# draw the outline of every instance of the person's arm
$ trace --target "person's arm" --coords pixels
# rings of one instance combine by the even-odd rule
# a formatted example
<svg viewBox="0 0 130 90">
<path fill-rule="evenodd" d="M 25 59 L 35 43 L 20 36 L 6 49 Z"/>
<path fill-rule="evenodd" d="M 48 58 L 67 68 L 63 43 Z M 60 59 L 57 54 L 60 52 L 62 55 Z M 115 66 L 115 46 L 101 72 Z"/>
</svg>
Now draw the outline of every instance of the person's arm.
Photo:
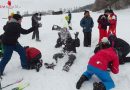
<svg viewBox="0 0 130 90">
<path fill-rule="evenodd" d="M 34 26 L 29 29 L 25 30 L 27 29 L 23 29 L 20 25 L 19 29 L 21 34 L 28 34 L 35 30 L 35 27 L 36 29 L 39 25 L 38 24 Z"/>
<path fill-rule="evenodd" d="M 82 20 L 80 21 L 80 25 L 83 29 L 85 27 L 84 22 L 84 18 L 82 18 Z"/>
<path fill-rule="evenodd" d="M 110 68 L 112 72 L 112 73 L 117 74 L 119 71 L 119 60 L 118 56 L 114 56 L 111 66 L 111 68 Z"/>
<path fill-rule="evenodd" d="M 91 28 L 93 28 L 94 24 L 92 17 L 91 20 Z"/>
</svg>

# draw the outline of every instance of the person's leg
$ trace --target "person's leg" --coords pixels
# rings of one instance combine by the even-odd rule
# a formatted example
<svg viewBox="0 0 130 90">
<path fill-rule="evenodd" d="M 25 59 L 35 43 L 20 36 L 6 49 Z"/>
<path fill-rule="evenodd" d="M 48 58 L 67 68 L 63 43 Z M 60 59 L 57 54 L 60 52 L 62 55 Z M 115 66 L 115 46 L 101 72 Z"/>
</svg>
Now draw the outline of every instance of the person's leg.
<svg viewBox="0 0 130 90">
<path fill-rule="evenodd" d="M 91 46 L 91 32 L 88 32 L 88 36 L 87 34 L 88 40 L 88 45 Z"/>
<path fill-rule="evenodd" d="M 89 80 L 92 76 L 94 74 L 91 70 L 91 66 L 89 65 L 88 64 L 87 69 L 81 76 L 76 85 L 76 88 L 79 89 L 80 89 L 82 85 L 84 82 Z"/>
<path fill-rule="evenodd" d="M 4 52 L 3 57 L 0 63 L 0 74 L 2 75 L 6 65 L 9 61 L 11 58 L 13 52 L 13 48 L 15 47 L 12 46 L 4 45 Z"/>
<path fill-rule="evenodd" d="M 88 46 L 87 39 L 87 33 L 86 32 L 82 32 L 84 33 L 84 43 L 83 43 L 86 48 Z"/>
<path fill-rule="evenodd" d="M 34 30 L 32 35 L 32 39 L 35 39 L 35 30 Z"/>
<path fill-rule="evenodd" d="M 40 41 L 39 36 L 39 30 L 37 29 L 35 33 L 36 33 L 36 41 Z"/>
<path fill-rule="evenodd" d="M 64 70 L 68 72 L 70 69 L 70 68 L 74 62 L 76 58 L 77 57 L 73 54 L 71 54 L 68 56 L 68 60 L 63 67 L 63 71 Z"/>
<path fill-rule="evenodd" d="M 23 68 L 28 69 L 28 65 L 26 55 L 25 49 L 19 44 L 17 44 L 14 50 L 17 52 L 18 52 L 19 56 L 20 54 L 21 65 Z"/>
<path fill-rule="evenodd" d="M 103 30 L 99 29 L 99 42 L 97 43 L 100 43 L 103 35 L 102 36 L 102 31 Z"/>
<path fill-rule="evenodd" d="M 125 63 L 130 62 L 130 57 L 124 57 L 123 60 Z"/>
<path fill-rule="evenodd" d="M 97 76 L 102 82 L 104 85 L 106 89 L 107 90 L 109 90 L 115 87 L 115 85 L 109 73 L 109 72 L 98 69 L 93 70 L 96 72 L 94 72 Z"/>
</svg>

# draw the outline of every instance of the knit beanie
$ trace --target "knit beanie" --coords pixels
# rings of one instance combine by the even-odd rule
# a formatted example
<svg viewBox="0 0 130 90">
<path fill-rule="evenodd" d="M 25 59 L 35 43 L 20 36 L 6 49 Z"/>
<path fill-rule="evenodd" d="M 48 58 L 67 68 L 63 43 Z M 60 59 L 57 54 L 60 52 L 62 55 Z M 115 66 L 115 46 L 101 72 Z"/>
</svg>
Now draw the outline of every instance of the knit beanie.
<svg viewBox="0 0 130 90">
<path fill-rule="evenodd" d="M 13 17 L 15 19 L 18 21 L 18 20 L 22 19 L 22 16 L 18 14 L 14 14 Z"/>
</svg>

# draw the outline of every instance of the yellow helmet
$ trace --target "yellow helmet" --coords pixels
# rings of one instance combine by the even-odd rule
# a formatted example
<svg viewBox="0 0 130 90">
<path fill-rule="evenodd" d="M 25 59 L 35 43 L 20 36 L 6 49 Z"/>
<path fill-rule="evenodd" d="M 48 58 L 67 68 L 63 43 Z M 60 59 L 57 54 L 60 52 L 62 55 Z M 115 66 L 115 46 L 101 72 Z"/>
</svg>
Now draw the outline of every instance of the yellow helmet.
<svg viewBox="0 0 130 90">
<path fill-rule="evenodd" d="M 13 17 L 14 13 L 15 12 L 10 12 L 12 13 L 9 15 Z"/>
<path fill-rule="evenodd" d="M 65 16 L 65 18 L 68 22 L 69 19 L 69 16 Z"/>
</svg>

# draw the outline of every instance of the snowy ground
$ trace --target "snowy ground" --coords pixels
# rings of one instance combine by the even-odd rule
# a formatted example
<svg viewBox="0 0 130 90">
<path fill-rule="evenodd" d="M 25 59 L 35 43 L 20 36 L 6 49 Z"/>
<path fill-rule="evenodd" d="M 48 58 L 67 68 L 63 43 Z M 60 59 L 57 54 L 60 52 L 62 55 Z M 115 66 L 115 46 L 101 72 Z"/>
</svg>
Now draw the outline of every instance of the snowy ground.
<svg viewBox="0 0 130 90">
<path fill-rule="evenodd" d="M 3 78 L 2 82 L 2 86 L 4 86 L 18 79 L 23 77 L 25 79 L 20 83 L 24 83 L 29 82 L 30 86 L 24 89 L 27 90 L 76 90 L 75 85 L 77 81 L 81 75 L 86 69 L 87 63 L 89 59 L 93 54 L 93 51 L 98 41 L 98 36 L 97 21 L 96 23 L 98 16 L 102 13 L 100 12 L 91 12 L 91 16 L 93 17 L 95 23 L 92 34 L 92 47 L 89 48 L 83 47 L 83 36 L 82 29 L 79 24 L 80 21 L 83 16 L 83 13 L 78 13 L 72 14 L 72 26 L 74 30 L 70 31 L 73 37 L 74 32 L 78 31 L 79 33 L 79 37 L 81 41 L 81 45 L 77 50 L 77 58 L 74 63 L 69 72 L 66 72 L 62 71 L 63 66 L 67 60 L 67 56 L 62 59 L 60 59 L 57 65 L 54 70 L 48 69 L 47 69 L 43 66 L 40 71 L 41 72 L 37 72 L 34 70 L 25 70 L 21 69 L 20 62 L 18 54 L 14 52 L 12 57 L 5 70 L 5 75 Z M 61 25 L 62 21 L 62 20 L 65 15 L 61 15 L 55 16 L 50 15 L 48 16 L 43 16 L 42 19 L 41 23 L 43 24 L 43 27 L 39 29 L 40 33 L 40 37 L 42 41 L 41 42 L 37 42 L 33 40 L 31 40 L 31 37 L 32 33 L 28 35 L 21 35 L 19 42 L 24 46 L 28 45 L 31 46 L 35 47 L 41 50 L 43 62 L 47 62 L 50 63 L 54 61 L 52 58 L 53 54 L 60 52 L 61 49 L 55 49 L 54 46 L 56 42 L 57 36 L 58 38 L 57 31 L 52 31 L 51 29 L 53 24 Z M 118 18 L 117 32 L 117 36 L 122 38 L 130 43 L 130 38 L 129 34 L 130 32 L 129 27 L 129 23 L 130 19 L 129 18 L 130 12 L 128 12 L 130 9 L 126 9 L 128 10 L 116 11 Z M 126 64 L 121 66 L 120 67 L 120 73 L 116 75 L 115 75 L 111 73 L 112 78 L 115 82 L 116 86 L 113 90 L 130 90 L 130 84 L 129 86 L 130 80 L 130 68 L 129 70 L 130 64 Z M 98 81 L 98 79 L 94 76 L 89 82 L 85 82 L 80 90 L 92 90 L 92 83 L 96 81 Z M 27 28 L 31 27 L 31 19 L 29 18 L 23 18 L 22 26 L 23 28 Z M 1 19 L 0 22 L 0 34 L 4 33 L 3 32 L 2 28 L 3 26 L 6 22 L 6 20 Z M 17 84 L 12 86 L 11 86 L 3 90 L 10 90 L 14 87 L 18 85 Z"/>
</svg>

